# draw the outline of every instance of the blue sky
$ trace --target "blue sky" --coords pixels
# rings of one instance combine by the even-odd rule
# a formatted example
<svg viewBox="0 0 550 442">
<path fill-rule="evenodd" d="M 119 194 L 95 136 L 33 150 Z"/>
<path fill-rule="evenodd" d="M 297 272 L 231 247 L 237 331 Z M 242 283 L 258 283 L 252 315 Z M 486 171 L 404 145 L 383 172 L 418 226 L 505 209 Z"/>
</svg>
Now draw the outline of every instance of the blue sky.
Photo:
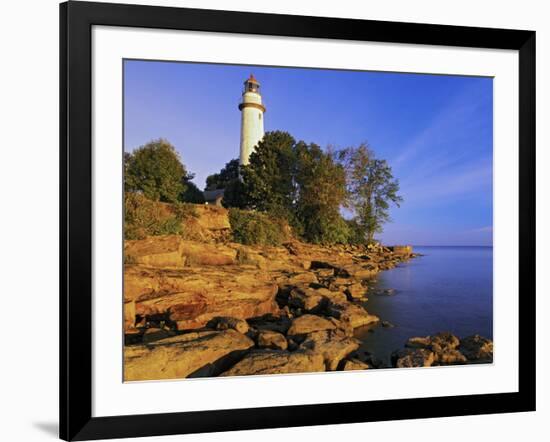
<svg viewBox="0 0 550 442">
<path fill-rule="evenodd" d="M 388 244 L 404 243 L 418 245 L 492 245 L 492 213 L 493 86 L 490 78 L 248 66 L 142 61 L 126 61 L 124 78 L 125 120 L 124 149 L 129 152 L 153 139 L 165 138 L 175 146 L 188 170 L 196 174 L 195 183 L 203 189 L 207 175 L 217 172 L 230 160 L 239 156 L 240 113 L 237 107 L 241 97 L 242 83 L 252 72 L 261 83 L 263 100 L 266 107 L 265 130 L 286 130 L 298 140 L 342 148 L 367 142 L 379 157 L 387 160 L 399 180 L 404 203 L 390 212 L 393 220 L 378 237 Z"/>
</svg>

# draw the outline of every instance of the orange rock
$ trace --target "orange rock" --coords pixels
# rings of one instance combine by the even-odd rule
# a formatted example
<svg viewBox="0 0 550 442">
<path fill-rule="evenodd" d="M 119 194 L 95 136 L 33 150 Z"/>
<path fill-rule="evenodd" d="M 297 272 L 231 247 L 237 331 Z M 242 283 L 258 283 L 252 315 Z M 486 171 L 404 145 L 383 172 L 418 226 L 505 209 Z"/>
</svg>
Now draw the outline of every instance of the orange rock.
<svg viewBox="0 0 550 442">
<path fill-rule="evenodd" d="M 306 351 L 297 351 L 291 352 L 279 350 L 255 350 L 246 355 L 243 359 L 226 372 L 222 373 L 222 376 L 260 375 L 269 374 L 278 374 L 293 373 L 316 372 L 325 371 L 325 366 L 322 355 Z"/>
<path fill-rule="evenodd" d="M 334 317 L 347 324 L 352 328 L 356 328 L 380 321 L 377 316 L 370 314 L 360 305 L 349 302 L 345 303 L 331 304 L 328 310 L 329 314 Z"/>
<path fill-rule="evenodd" d="M 184 243 L 181 237 L 177 235 L 164 236 L 151 237 L 141 240 L 126 241 L 124 250 L 125 256 L 125 261 L 146 266 L 165 268 L 176 268 L 183 267 L 186 258 L 183 255 L 183 251 Z"/>
<path fill-rule="evenodd" d="M 299 348 L 303 350 L 308 350 L 315 354 L 321 354 L 325 363 L 326 370 L 331 371 L 336 370 L 341 360 L 359 348 L 359 341 L 349 336 L 342 330 L 323 330 L 313 332 L 307 335 L 306 339 L 301 343 Z"/>
<path fill-rule="evenodd" d="M 266 272 L 255 269 L 250 270 L 237 267 L 215 267 L 187 268 L 176 270 L 165 270 L 128 266 L 125 271 L 125 301 L 135 301 L 135 314 L 156 321 L 165 321 L 177 324 L 179 330 L 199 328 L 204 326 L 215 317 L 228 316 L 241 319 L 279 313 L 279 308 L 275 300 L 277 286 Z"/>
<path fill-rule="evenodd" d="M 217 230 L 230 229 L 230 223 L 227 209 L 220 207 L 205 205 L 193 205 L 194 209 L 197 214 L 197 222 L 202 228 L 210 230 Z"/>
<path fill-rule="evenodd" d="M 220 244 L 212 244 L 193 241 L 183 241 L 182 249 L 182 253 L 186 258 L 186 265 L 189 266 L 214 265 L 230 265 L 236 263 L 237 254 L 237 250 Z"/>
<path fill-rule="evenodd" d="M 309 314 L 307 314 L 297 318 L 292 321 L 292 324 L 287 333 L 289 336 L 305 334 L 310 333 L 315 331 L 328 330 L 336 329 L 336 325 L 334 321 L 323 317 Z"/>
<path fill-rule="evenodd" d="M 215 331 L 194 332 L 166 338 L 144 345 L 126 346 L 124 352 L 124 377 L 125 381 L 172 379 L 201 376 L 215 376 L 235 363 L 254 343 L 250 338 L 233 330 Z"/>
</svg>

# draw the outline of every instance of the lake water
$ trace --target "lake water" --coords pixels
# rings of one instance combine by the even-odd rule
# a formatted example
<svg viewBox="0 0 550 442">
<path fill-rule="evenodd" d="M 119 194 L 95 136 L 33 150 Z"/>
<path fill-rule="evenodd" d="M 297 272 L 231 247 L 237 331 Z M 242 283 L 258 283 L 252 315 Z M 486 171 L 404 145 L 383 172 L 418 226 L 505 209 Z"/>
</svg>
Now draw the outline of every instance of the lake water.
<svg viewBox="0 0 550 442">
<path fill-rule="evenodd" d="M 395 295 L 383 295 L 369 294 L 368 301 L 364 304 L 368 311 L 393 324 L 394 328 L 387 328 L 377 325 L 368 332 L 368 328 L 358 330 L 356 336 L 363 341 L 362 348 L 388 363 L 392 351 L 403 347 L 408 338 L 414 336 L 424 336 L 443 331 L 448 331 L 460 337 L 476 334 L 492 339 L 493 320 L 492 315 L 492 247 L 414 247 L 414 252 L 425 255 L 410 260 L 391 270 L 380 272 L 371 292 L 388 288 L 395 289 Z"/>
</svg>

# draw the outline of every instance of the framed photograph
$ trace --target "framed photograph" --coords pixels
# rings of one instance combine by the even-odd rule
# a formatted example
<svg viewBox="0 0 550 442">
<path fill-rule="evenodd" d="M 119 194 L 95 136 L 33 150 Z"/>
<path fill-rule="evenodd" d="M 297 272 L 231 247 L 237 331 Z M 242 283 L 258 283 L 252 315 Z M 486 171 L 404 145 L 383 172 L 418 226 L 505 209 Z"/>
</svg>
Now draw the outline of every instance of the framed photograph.
<svg viewBox="0 0 550 442">
<path fill-rule="evenodd" d="M 535 410 L 535 32 L 528 31 L 68 1 L 60 5 L 60 232 L 60 438 L 83 440 L 526 411 Z"/>
</svg>

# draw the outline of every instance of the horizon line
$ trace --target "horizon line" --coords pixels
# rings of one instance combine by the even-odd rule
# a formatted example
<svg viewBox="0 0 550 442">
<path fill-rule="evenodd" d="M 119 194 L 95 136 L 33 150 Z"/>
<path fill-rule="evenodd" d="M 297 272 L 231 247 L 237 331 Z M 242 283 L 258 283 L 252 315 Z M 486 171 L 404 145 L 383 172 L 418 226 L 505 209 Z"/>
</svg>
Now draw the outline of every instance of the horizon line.
<svg viewBox="0 0 550 442">
<path fill-rule="evenodd" d="M 488 247 L 493 248 L 493 245 L 452 245 L 448 244 L 442 245 L 436 245 L 416 244 L 411 244 L 411 247 Z"/>
</svg>

